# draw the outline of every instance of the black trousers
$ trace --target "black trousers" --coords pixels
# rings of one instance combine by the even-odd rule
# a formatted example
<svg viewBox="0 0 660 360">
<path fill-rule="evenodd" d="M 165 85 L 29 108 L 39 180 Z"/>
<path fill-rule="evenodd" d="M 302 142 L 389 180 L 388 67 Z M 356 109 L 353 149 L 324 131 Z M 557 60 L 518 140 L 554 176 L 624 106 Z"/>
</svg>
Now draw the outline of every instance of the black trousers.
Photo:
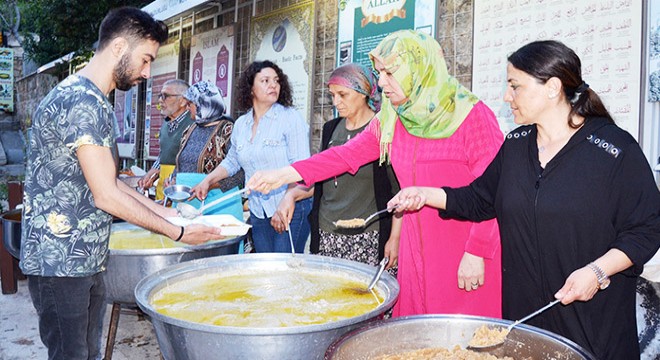
<svg viewBox="0 0 660 360">
<path fill-rule="evenodd" d="M 39 317 L 39 328 L 41 340 L 48 349 L 48 360 L 84 360 L 100 358 L 103 318 L 106 307 L 105 300 L 105 286 L 102 273 L 87 277 L 52 277 L 28 276 L 28 285 L 33 304 Z"/>
</svg>

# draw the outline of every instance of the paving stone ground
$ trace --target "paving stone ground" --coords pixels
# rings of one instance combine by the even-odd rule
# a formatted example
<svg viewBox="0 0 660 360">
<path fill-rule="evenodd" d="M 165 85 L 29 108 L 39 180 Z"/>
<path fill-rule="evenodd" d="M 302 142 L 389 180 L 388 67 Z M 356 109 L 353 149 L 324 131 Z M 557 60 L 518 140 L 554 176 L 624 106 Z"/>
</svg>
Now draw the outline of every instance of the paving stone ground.
<svg viewBox="0 0 660 360">
<path fill-rule="evenodd" d="M 0 359 L 9 360 L 47 359 L 47 350 L 39 338 L 37 317 L 28 292 L 27 281 L 18 281 L 18 290 L 17 294 L 0 295 Z M 112 360 L 160 359 L 160 352 L 155 334 L 151 323 L 147 320 L 139 317 L 134 309 L 123 307 L 120 314 Z M 107 337 L 108 327 L 110 322 L 111 306 L 109 303 L 106 311 L 104 323 L 103 346 L 104 352 Z"/>
</svg>

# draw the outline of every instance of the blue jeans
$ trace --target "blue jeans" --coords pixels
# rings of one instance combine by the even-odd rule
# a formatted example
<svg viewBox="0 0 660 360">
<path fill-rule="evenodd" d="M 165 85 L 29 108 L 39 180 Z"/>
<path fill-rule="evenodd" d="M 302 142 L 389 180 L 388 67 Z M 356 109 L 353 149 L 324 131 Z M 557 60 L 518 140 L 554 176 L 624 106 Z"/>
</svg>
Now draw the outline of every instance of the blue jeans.
<svg viewBox="0 0 660 360">
<path fill-rule="evenodd" d="M 289 238 L 289 234 L 285 231 L 280 234 L 271 226 L 271 218 L 266 218 L 262 219 L 258 218 L 251 212 L 250 219 L 252 226 L 252 234 L 255 250 L 259 253 L 269 252 L 290 253 L 291 249 Z M 296 202 L 294 211 L 290 225 L 291 235 L 293 239 L 294 247 L 296 253 L 303 253 L 307 239 L 310 233 L 310 226 L 308 220 L 308 216 L 312 207 L 312 199 L 310 198 Z"/>
<path fill-rule="evenodd" d="M 105 286 L 102 275 L 99 273 L 88 277 L 52 277 L 28 276 L 28 285 L 33 304 L 39 317 L 39 328 L 41 340 L 48 349 L 48 359 L 84 360 L 100 358 L 103 318 L 106 307 L 105 298 Z"/>
</svg>

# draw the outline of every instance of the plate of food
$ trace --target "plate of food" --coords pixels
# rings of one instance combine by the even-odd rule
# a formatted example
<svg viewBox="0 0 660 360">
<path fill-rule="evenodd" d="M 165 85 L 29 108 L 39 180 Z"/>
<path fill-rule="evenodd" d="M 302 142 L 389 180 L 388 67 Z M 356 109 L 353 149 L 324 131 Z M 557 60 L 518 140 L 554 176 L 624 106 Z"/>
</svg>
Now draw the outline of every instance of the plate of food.
<svg viewBox="0 0 660 360">
<path fill-rule="evenodd" d="M 191 219 L 186 219 L 182 217 L 176 217 L 168 218 L 168 221 L 176 225 L 185 226 L 192 224 L 201 224 L 213 227 L 221 228 L 222 236 L 240 236 L 245 235 L 251 226 L 240 221 L 231 215 L 225 214 L 220 214 L 218 215 L 204 215 Z"/>
</svg>

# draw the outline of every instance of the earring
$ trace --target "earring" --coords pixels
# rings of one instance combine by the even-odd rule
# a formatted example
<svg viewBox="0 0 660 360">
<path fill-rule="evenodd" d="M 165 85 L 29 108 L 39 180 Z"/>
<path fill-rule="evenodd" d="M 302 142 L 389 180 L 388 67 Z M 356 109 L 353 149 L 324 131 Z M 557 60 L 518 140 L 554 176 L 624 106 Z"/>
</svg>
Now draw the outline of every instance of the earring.
<svg viewBox="0 0 660 360">
<path fill-rule="evenodd" d="M 552 99 L 553 98 L 557 97 L 558 94 L 556 93 L 552 93 L 554 94 L 548 94 L 548 98 Z"/>
</svg>

